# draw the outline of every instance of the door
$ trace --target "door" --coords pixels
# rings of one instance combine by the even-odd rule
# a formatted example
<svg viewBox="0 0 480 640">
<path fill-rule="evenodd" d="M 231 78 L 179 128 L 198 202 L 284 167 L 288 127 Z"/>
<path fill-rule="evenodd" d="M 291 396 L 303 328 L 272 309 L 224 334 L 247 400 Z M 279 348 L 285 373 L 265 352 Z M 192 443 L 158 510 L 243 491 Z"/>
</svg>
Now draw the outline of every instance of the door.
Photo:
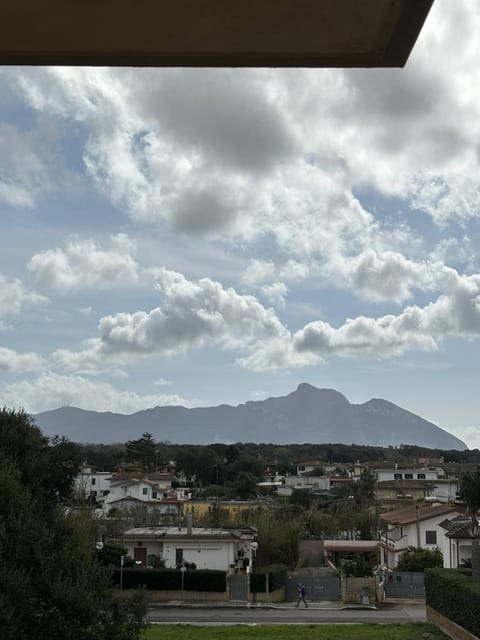
<svg viewBox="0 0 480 640">
<path fill-rule="evenodd" d="M 392 572 L 388 572 L 385 583 L 385 594 L 387 598 L 416 599 L 422 600 L 425 598 L 424 577 L 424 573 L 414 572 L 401 572 L 396 571 Z"/>
<path fill-rule="evenodd" d="M 147 548 L 145 547 L 135 547 L 134 550 L 134 561 L 136 562 L 140 562 L 141 566 L 145 567 L 147 564 Z"/>
<path fill-rule="evenodd" d="M 247 575 L 230 575 L 230 600 L 234 600 L 247 601 Z"/>
</svg>

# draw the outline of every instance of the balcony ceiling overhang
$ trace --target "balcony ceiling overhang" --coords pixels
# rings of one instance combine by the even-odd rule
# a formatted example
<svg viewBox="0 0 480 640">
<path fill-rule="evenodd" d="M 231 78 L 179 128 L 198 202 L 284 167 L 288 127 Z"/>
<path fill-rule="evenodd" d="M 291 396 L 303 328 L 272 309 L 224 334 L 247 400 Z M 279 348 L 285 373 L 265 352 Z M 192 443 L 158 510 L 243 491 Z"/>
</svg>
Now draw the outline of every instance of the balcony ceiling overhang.
<svg viewBox="0 0 480 640">
<path fill-rule="evenodd" d="M 405 65 L 434 0 L 8 0 L 0 6 L 0 65 L 46 65 L 242 67 L 401 67 Z"/>
</svg>

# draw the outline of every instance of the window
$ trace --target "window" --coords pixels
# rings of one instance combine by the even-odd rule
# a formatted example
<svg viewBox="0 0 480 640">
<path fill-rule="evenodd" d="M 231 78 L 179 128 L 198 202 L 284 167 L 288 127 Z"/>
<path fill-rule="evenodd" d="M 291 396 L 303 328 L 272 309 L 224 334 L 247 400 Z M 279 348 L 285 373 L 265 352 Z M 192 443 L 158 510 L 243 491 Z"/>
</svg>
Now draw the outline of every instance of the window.
<svg viewBox="0 0 480 640">
<path fill-rule="evenodd" d="M 176 555 L 176 559 L 175 559 L 177 567 L 183 564 L 183 548 L 177 548 L 175 553 Z"/>
<path fill-rule="evenodd" d="M 425 540 L 426 544 L 431 545 L 436 545 L 437 543 L 437 532 L 435 531 L 427 530 L 425 533 Z"/>
<path fill-rule="evenodd" d="M 405 479 L 413 479 L 413 473 L 405 473 Z"/>
<path fill-rule="evenodd" d="M 91 485 L 96 485 L 96 478 L 91 478 Z"/>
<path fill-rule="evenodd" d="M 402 473 L 395 473 L 394 475 L 394 479 L 397 480 L 401 480 L 403 476 L 402 477 Z"/>
<path fill-rule="evenodd" d="M 103 496 L 108 496 L 110 492 L 109 490 L 104 490 L 103 492 Z"/>
<path fill-rule="evenodd" d="M 148 495 L 148 488 L 146 487 L 145 486 L 142 490 L 142 494 L 144 495 Z"/>
<path fill-rule="evenodd" d="M 155 499 L 157 498 L 157 493 L 156 491 L 152 491 L 152 498 Z"/>
<path fill-rule="evenodd" d="M 424 473 L 418 473 L 417 475 L 417 479 L 425 479 L 426 477 Z"/>
</svg>

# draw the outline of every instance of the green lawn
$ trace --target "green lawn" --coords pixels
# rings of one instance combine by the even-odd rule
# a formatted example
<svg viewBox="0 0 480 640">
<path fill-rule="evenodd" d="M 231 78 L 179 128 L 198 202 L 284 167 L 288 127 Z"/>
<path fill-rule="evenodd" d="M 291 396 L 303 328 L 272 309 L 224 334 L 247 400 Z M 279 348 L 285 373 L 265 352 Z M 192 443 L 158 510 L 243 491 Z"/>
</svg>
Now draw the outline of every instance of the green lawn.
<svg viewBox="0 0 480 640">
<path fill-rule="evenodd" d="M 422 640 L 422 635 L 428 631 L 436 640 L 449 640 L 446 636 L 430 624 L 343 624 L 339 625 L 319 624 L 309 624 L 307 625 L 246 625 L 205 627 L 186 625 L 153 625 L 148 628 L 145 634 L 146 640 L 296 640 L 300 639 L 305 640 Z"/>
</svg>

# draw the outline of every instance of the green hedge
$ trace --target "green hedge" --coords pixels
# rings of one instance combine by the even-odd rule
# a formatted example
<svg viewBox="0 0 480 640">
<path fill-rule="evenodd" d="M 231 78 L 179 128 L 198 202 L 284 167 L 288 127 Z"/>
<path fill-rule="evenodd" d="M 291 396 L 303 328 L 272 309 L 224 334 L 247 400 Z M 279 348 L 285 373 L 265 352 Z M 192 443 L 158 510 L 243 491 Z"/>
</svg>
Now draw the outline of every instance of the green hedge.
<svg viewBox="0 0 480 640">
<path fill-rule="evenodd" d="M 165 569 L 161 570 L 132 568 L 133 569 L 125 568 L 123 572 L 122 584 L 124 589 L 145 588 L 149 590 L 174 590 L 182 590 L 182 572 L 178 570 L 171 570 Z M 188 570 L 183 573 L 183 589 L 186 591 L 194 591 L 222 593 L 226 591 L 226 574 L 224 571 L 204 570 Z M 120 585 L 120 569 L 115 569 L 113 573 L 113 579 L 114 583 L 118 588 Z"/>
<path fill-rule="evenodd" d="M 445 617 L 458 624 L 476 636 L 480 627 L 480 582 L 474 580 L 462 572 L 452 569 L 426 569 L 425 577 L 426 604 Z"/>
<path fill-rule="evenodd" d="M 266 573 L 251 573 L 250 576 L 250 591 L 257 593 L 266 593 Z"/>
<path fill-rule="evenodd" d="M 271 571 L 268 573 L 269 579 L 269 591 L 272 592 L 282 588 L 286 585 L 286 572 L 283 568 L 282 570 Z"/>
<path fill-rule="evenodd" d="M 286 582 L 286 570 L 280 570 L 276 571 L 268 571 L 268 589 L 270 593 L 285 586 Z M 267 591 L 267 572 L 257 572 L 254 574 L 250 574 L 250 588 L 251 592 L 264 593 Z"/>
</svg>

